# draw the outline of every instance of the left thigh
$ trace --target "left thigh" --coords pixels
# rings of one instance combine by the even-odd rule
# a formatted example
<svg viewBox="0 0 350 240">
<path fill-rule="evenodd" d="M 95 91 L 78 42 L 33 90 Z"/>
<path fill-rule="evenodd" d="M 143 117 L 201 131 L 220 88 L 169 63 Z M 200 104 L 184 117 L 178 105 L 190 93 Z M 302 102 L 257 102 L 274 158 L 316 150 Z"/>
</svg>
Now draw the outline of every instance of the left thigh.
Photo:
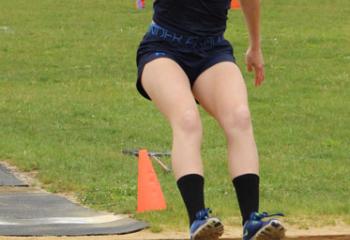
<svg viewBox="0 0 350 240">
<path fill-rule="evenodd" d="M 241 109 L 248 110 L 248 101 L 246 85 L 240 70 L 237 65 L 231 62 L 221 62 L 216 64 L 205 71 L 198 77 L 193 86 L 193 94 L 204 109 L 212 115 L 221 123 L 226 116 L 234 111 L 238 111 Z"/>
</svg>

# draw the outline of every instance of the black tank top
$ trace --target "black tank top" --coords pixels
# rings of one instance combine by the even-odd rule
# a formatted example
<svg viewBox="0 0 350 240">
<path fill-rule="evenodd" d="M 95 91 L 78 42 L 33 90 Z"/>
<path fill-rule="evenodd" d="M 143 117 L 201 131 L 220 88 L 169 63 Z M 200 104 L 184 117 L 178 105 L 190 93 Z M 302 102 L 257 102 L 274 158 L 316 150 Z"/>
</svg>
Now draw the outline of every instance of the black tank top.
<svg viewBox="0 0 350 240">
<path fill-rule="evenodd" d="M 226 28 L 227 15 L 231 0 L 155 0 L 154 5 L 154 12 L 153 21 L 159 25 L 175 32 L 187 35 L 210 36 L 223 34 Z"/>
</svg>

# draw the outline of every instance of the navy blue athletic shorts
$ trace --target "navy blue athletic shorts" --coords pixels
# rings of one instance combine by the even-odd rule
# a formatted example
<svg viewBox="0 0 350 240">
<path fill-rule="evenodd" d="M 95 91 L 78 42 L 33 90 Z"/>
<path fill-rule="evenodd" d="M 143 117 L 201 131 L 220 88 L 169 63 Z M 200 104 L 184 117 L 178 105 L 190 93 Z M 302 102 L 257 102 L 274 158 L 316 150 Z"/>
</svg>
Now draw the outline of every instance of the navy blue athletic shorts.
<svg viewBox="0 0 350 240">
<path fill-rule="evenodd" d="M 160 58 L 169 58 L 175 61 L 184 71 L 188 77 L 192 86 L 199 75 L 207 69 L 216 64 L 223 61 L 235 62 L 235 58 L 233 53 L 233 49 L 230 43 L 221 36 L 200 37 L 183 35 L 169 30 L 153 22 L 141 42 L 137 51 L 137 58 L 138 76 L 136 86 L 141 95 L 150 100 L 150 98 L 144 89 L 141 82 L 142 73 L 145 65 L 153 60 Z"/>
</svg>

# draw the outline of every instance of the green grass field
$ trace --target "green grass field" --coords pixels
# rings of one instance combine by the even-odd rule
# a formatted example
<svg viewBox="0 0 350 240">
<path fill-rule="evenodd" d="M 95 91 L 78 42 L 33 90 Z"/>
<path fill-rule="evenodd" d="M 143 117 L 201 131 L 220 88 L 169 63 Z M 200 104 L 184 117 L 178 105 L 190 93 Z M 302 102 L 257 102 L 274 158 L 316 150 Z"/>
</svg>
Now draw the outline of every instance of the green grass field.
<svg viewBox="0 0 350 240">
<path fill-rule="evenodd" d="M 137 11 L 132 0 L 109 1 L 105 0 L 0 0 L 0 159 L 6 160 L 25 171 L 38 170 L 38 177 L 51 192 L 75 192 L 83 203 L 98 209 L 134 214 L 136 208 L 137 162 L 135 158 L 123 155 L 121 149 L 145 147 L 149 149 L 162 151 L 171 149 L 171 132 L 168 125 L 152 104 L 138 95 L 134 86 L 136 77 L 135 52 L 139 42 L 150 23 L 152 10 L 149 4 L 146 10 Z M 256 137 L 261 159 L 261 209 L 268 211 L 283 211 L 288 217 L 288 221 L 307 228 L 311 218 L 319 224 L 335 224 L 338 218 L 350 224 L 350 33 L 350 0 L 298 0 L 294 1 L 264 0 L 263 5 L 263 43 L 266 65 L 266 82 L 262 88 L 254 89 L 251 75 L 246 74 L 243 58 L 247 43 L 247 36 L 241 12 L 231 10 L 226 38 L 233 42 L 237 58 L 247 80 Z M 239 225 L 239 212 L 227 170 L 225 143 L 223 135 L 215 122 L 204 111 L 202 115 L 205 129 L 203 148 L 203 157 L 205 161 L 207 205 L 228 224 Z M 135 215 L 150 222 L 155 232 L 166 228 L 186 230 L 187 222 L 185 211 L 172 175 L 163 173 L 159 167 L 155 165 L 168 205 L 167 211 Z"/>
</svg>

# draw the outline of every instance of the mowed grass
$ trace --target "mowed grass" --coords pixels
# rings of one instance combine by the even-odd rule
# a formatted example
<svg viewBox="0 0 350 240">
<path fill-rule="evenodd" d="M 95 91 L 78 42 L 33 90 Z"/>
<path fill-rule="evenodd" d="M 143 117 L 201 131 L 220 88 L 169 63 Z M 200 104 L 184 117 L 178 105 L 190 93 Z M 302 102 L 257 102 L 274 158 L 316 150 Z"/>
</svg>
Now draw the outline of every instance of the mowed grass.
<svg viewBox="0 0 350 240">
<path fill-rule="evenodd" d="M 136 77 L 135 52 L 139 42 L 150 23 L 152 11 L 149 0 L 147 10 L 138 11 L 131 0 L 108 1 L 104 0 L 15 0 L 1 0 L 0 7 L 0 159 L 6 160 L 26 171 L 38 171 L 38 177 L 51 192 L 75 192 L 82 203 L 98 209 L 135 214 L 137 186 L 137 158 L 123 155 L 121 150 L 145 147 L 152 150 L 165 151 L 171 149 L 171 131 L 167 123 L 150 102 L 139 96 L 134 86 Z M 350 42 L 350 5 L 348 0 L 305 0 L 291 1 L 267 0 L 263 3 L 263 43 L 266 65 L 266 82 L 262 88 L 253 88 L 252 76 L 246 73 L 244 63 L 244 53 L 247 46 L 247 36 L 241 11 L 230 11 L 226 38 L 234 43 L 236 56 L 246 78 L 250 96 L 250 104 L 261 161 L 261 209 L 268 211 L 283 211 L 288 217 L 288 221 L 307 228 L 310 218 L 320 224 L 334 224 L 340 219 L 350 224 Z M 222 132 L 211 118 L 202 111 L 204 127 L 203 157 L 206 171 L 206 202 L 226 224 L 240 225 L 239 211 L 227 169 L 225 142 Z M 167 211 L 135 215 L 136 217 L 150 222 L 154 231 L 160 231 L 164 228 L 187 230 L 186 214 L 172 174 L 164 174 L 159 167 L 155 165 L 168 205 Z"/>
</svg>

